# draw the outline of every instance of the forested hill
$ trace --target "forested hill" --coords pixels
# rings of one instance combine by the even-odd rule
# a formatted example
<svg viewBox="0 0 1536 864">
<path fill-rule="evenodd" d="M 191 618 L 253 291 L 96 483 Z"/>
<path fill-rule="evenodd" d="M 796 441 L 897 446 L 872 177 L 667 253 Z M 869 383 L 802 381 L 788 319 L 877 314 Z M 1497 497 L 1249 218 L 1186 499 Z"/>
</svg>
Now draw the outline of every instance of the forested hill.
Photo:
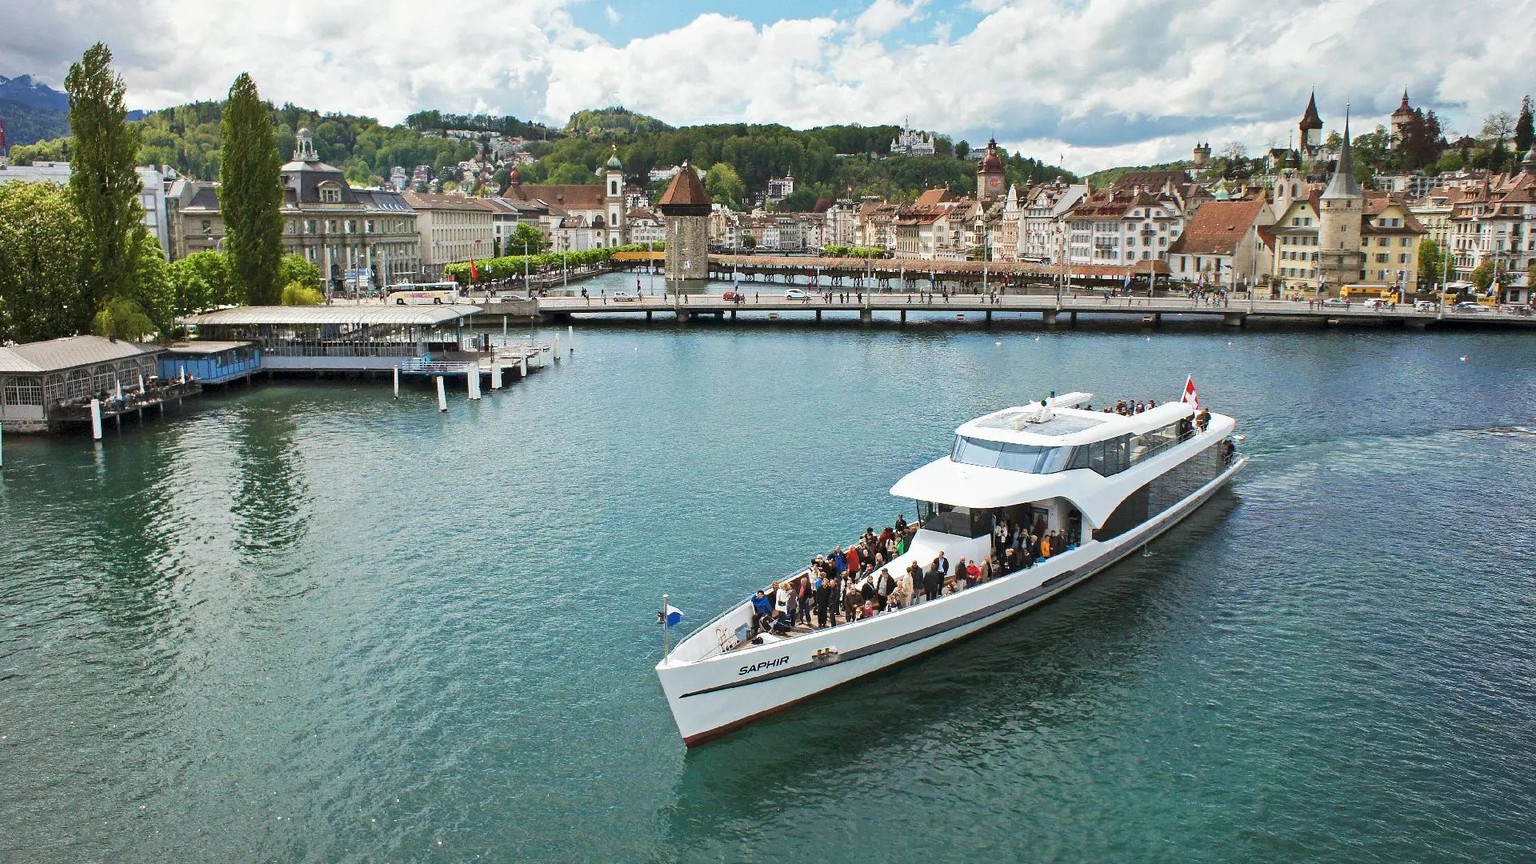
<svg viewBox="0 0 1536 864">
<path fill-rule="evenodd" d="M 561 132 L 509 117 L 418 112 L 400 126 L 386 126 L 369 117 L 318 112 L 288 104 L 272 111 L 280 156 L 289 158 L 298 128 L 310 127 L 321 159 L 342 169 L 353 184 L 366 185 L 388 176 L 392 167 L 430 166 L 435 177 L 458 176 L 446 170 L 480 153 L 480 143 L 443 136 L 444 130 L 462 130 L 526 140 L 525 151 L 537 161 L 519 167 L 523 183 L 599 183 L 602 166 L 617 149 L 629 180 L 645 184 L 652 170 L 688 163 L 706 172 L 706 187 L 721 201 L 743 209 L 764 192 L 770 178 L 794 175 L 797 190 L 780 209 L 809 211 L 819 199 L 873 196 L 908 202 L 928 188 L 945 187 L 958 194 L 974 194 L 977 155 L 966 142 L 935 134 L 937 155 L 919 157 L 889 156 L 891 141 L 901 132 L 897 126 L 838 125 L 799 130 L 776 124 L 724 124 L 671 128 L 658 120 L 616 108 L 577 112 Z M 218 179 L 222 103 L 210 100 L 151 112 L 139 122 L 142 135 L 141 164 L 169 165 L 185 175 L 200 179 Z M 1005 153 L 1008 181 L 1019 186 L 1072 174 L 1021 155 Z M 69 159 L 69 138 L 57 138 L 13 150 L 13 161 Z M 509 166 L 503 165 L 491 187 L 504 184 Z"/>
</svg>

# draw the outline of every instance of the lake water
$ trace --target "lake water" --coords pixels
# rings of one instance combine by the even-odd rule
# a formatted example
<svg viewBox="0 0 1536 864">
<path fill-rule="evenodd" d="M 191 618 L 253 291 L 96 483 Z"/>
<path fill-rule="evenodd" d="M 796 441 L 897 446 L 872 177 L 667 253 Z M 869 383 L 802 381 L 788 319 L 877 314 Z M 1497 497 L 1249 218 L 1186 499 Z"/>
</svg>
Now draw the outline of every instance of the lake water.
<svg viewBox="0 0 1536 864">
<path fill-rule="evenodd" d="M 445 415 L 424 388 L 391 400 L 387 382 L 262 384 L 215 395 L 103 442 L 6 438 L 0 506 L 0 861 L 186 861 L 1515 861 L 1536 858 L 1536 483 L 1536 345 L 1526 334 L 1178 330 L 1020 331 L 691 327 L 655 326 L 578 328 L 575 358 L 474 404 L 455 394 Z M 960 421 L 1055 390 L 1172 400 L 1191 371 L 1207 405 L 1238 417 L 1251 464 L 1239 481 L 1184 525 L 1064 599 L 917 663 L 831 694 L 690 753 L 680 744 L 651 668 L 662 651 L 653 613 L 665 591 L 693 626 L 814 554 L 913 508 L 886 495 L 898 476 L 943 452 Z"/>
</svg>

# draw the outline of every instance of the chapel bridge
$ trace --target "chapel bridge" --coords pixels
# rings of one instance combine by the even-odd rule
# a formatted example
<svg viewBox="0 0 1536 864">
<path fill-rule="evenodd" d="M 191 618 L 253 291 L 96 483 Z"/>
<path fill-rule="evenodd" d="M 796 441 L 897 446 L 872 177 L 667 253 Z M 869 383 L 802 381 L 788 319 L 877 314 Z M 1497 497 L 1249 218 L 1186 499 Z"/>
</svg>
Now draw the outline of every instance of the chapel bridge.
<svg viewBox="0 0 1536 864">
<path fill-rule="evenodd" d="M 852 312 L 861 323 L 872 323 L 877 315 L 906 323 L 909 313 L 937 313 L 969 322 L 993 323 L 995 314 L 1014 319 L 1037 316 L 1045 325 L 1056 325 L 1063 315 L 1075 325 L 1081 315 L 1127 318 L 1156 326 L 1167 315 L 1204 318 L 1235 327 L 1245 326 L 1249 318 L 1298 323 L 1398 326 L 1424 328 L 1440 324 L 1536 328 L 1536 318 L 1495 311 L 1416 310 L 1411 302 L 1387 308 L 1368 308 L 1360 301 L 1341 306 L 1287 299 L 1259 299 L 1237 291 L 1222 302 L 1213 298 L 1193 299 L 1178 290 L 1166 294 L 1164 262 L 1138 262 L 1130 268 L 1130 296 L 1123 296 L 1128 267 L 1110 265 L 1072 266 L 1069 283 L 1058 281 L 1062 268 L 1025 262 L 921 261 L 910 259 L 862 259 L 743 255 L 710 255 L 709 270 L 712 280 L 732 283 L 743 297 L 727 301 L 721 294 L 695 293 L 696 287 L 679 293 L 659 274 L 639 282 L 642 292 L 621 302 L 603 293 L 589 292 L 589 296 L 545 297 L 526 303 L 485 305 L 483 315 L 532 316 L 550 322 L 592 317 L 670 316 L 680 323 L 699 318 L 727 319 L 822 320 L 825 312 L 845 321 Z M 641 252 L 616 254 L 614 265 L 645 266 L 660 262 L 661 254 Z M 788 287 L 799 287 L 810 295 L 804 299 L 784 297 Z"/>
</svg>

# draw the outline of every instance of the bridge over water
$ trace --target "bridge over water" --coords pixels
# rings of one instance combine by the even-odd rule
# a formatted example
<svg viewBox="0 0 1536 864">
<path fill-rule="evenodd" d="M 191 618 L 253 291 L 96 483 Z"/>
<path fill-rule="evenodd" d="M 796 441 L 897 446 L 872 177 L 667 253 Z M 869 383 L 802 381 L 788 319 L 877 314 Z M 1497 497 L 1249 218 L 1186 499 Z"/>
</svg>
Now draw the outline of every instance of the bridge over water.
<svg viewBox="0 0 1536 864">
<path fill-rule="evenodd" d="M 792 321 L 853 320 L 869 325 L 880 319 L 906 325 L 910 316 L 921 313 L 926 321 L 938 315 L 969 323 L 991 324 L 995 320 L 1037 319 L 1047 326 L 1078 322 L 1079 316 L 1127 319 L 1156 327 L 1168 315 L 1208 320 L 1232 327 L 1244 327 L 1250 320 L 1329 325 L 1362 325 L 1425 328 L 1448 324 L 1506 328 L 1536 328 L 1536 317 L 1504 311 L 1459 312 L 1454 310 L 1417 311 L 1409 303 L 1390 308 L 1367 308 L 1359 302 L 1343 307 L 1286 300 L 1250 299 L 1244 294 L 1214 304 L 1182 297 L 1108 297 L 1093 293 L 1018 293 L 995 296 L 967 293 L 944 295 L 918 292 L 857 292 L 850 290 L 814 293 L 803 299 L 787 298 L 782 290 L 760 290 L 763 286 L 741 285 L 743 300 L 727 300 L 720 294 L 647 295 L 621 301 L 603 296 L 542 298 L 524 303 L 486 305 L 485 315 L 535 316 L 548 322 L 595 318 L 670 318 L 680 323 L 698 319 Z"/>
</svg>

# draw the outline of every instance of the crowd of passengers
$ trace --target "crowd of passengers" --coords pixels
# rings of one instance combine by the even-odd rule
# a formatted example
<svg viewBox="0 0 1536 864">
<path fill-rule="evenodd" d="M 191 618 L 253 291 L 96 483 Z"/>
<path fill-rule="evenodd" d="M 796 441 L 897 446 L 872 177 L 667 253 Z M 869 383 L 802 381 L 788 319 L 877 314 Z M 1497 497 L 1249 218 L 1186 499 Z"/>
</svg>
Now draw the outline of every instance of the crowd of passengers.
<svg viewBox="0 0 1536 864">
<path fill-rule="evenodd" d="M 999 523 L 992 533 L 992 553 L 982 560 L 960 558 L 952 563 L 942 550 L 926 566 L 917 560 L 893 573 L 886 564 L 904 554 L 917 527 L 899 515 L 894 524 L 878 534 L 868 527 L 862 538 L 846 550 L 839 546 L 826 555 L 816 555 L 806 572 L 757 591 L 753 598 L 752 634 L 788 635 L 795 626 L 820 629 L 896 611 L 983 584 L 995 578 L 1025 569 L 1076 547 L 1060 530 L 1048 530 L 1042 517 L 1028 528 L 1010 519 Z"/>
<path fill-rule="evenodd" d="M 1103 408 L 1103 413 L 1111 413 L 1123 416 L 1134 416 L 1156 408 L 1158 403 L 1154 400 L 1119 400 L 1115 406 Z M 1197 408 L 1191 420 L 1194 429 L 1204 432 L 1208 426 L 1210 414 L 1208 410 L 1202 407 Z M 1093 410 L 1092 404 L 1086 406 L 1086 410 Z"/>
</svg>

